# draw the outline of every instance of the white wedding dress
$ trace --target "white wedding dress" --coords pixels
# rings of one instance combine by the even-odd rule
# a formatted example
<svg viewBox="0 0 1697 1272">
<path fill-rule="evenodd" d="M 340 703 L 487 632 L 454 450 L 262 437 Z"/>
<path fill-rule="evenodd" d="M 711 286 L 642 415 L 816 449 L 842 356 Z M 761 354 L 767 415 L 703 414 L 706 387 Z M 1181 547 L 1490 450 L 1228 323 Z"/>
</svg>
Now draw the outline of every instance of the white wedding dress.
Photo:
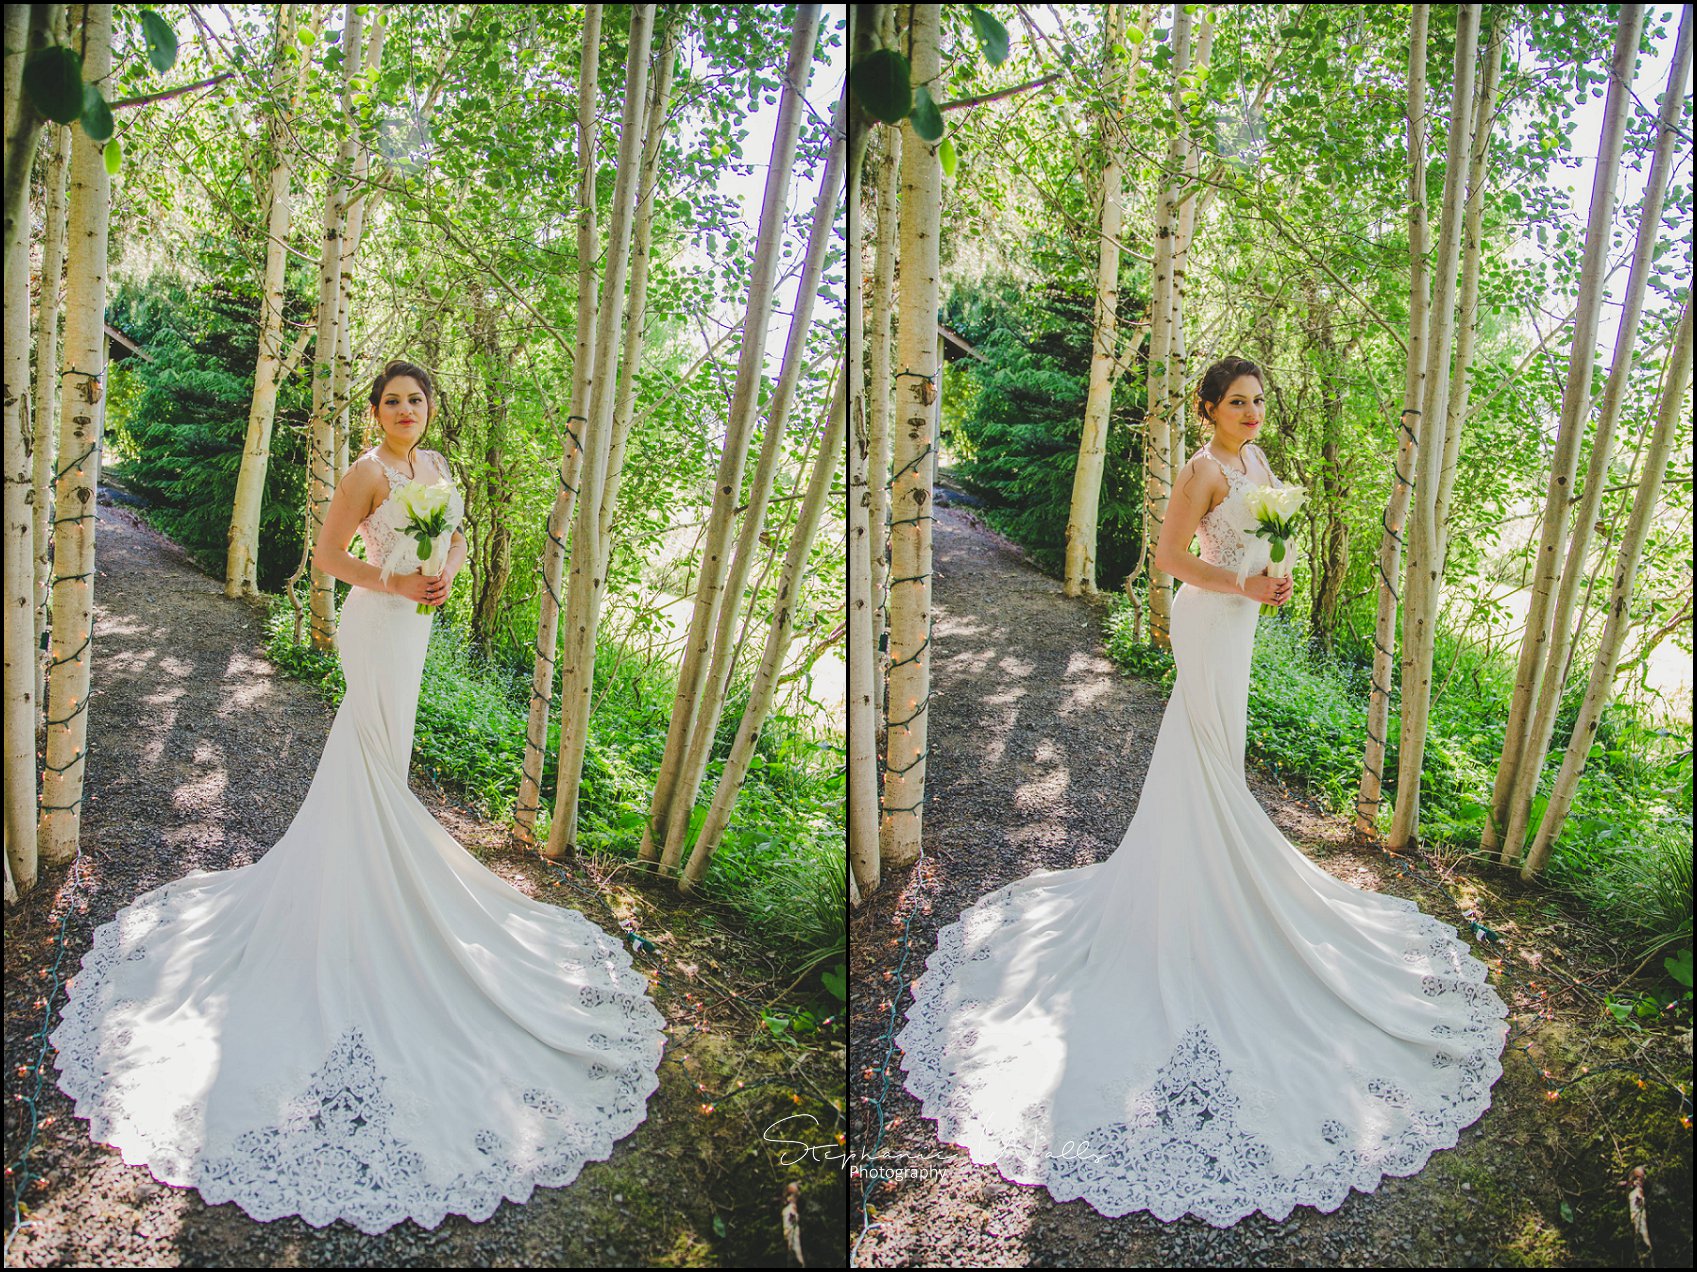
<svg viewBox="0 0 1697 1272">
<path fill-rule="evenodd" d="M 537 1186 L 565 1186 L 643 1120 L 663 1049 L 662 1020 L 622 944 L 575 911 L 528 899 L 469 855 L 407 787 L 422 670 L 433 617 L 402 596 L 354 587 L 342 608 L 338 644 L 348 686 L 305 801 L 284 836 L 255 864 L 219 872 L 197 871 L 142 896 L 97 930 L 53 1036 L 60 1082 L 94 1137 L 166 1183 L 197 1189 L 209 1205 L 232 1200 L 258 1221 L 296 1214 L 315 1227 L 341 1219 L 372 1235 L 408 1218 L 430 1229 L 450 1213 L 485 1221 L 504 1198 L 522 1204 Z M 393 493 L 408 477 L 386 465 L 392 492 L 360 527 L 371 562 L 384 560 L 405 517 Z M 464 515 L 457 489 L 448 508 L 451 527 Z"/>
<path fill-rule="evenodd" d="M 1352 1188 L 1371 1193 L 1384 1175 L 1412 1175 L 1487 1109 L 1506 1035 L 1505 1006 L 1455 930 L 1399 898 L 1357 890 L 1314 865 L 1280 833 L 1249 790 L 1244 775 L 1248 684 L 1259 603 L 1240 596 L 1183 586 L 1172 603 L 1171 640 L 1178 670 L 1138 805 L 1118 850 L 1106 861 L 1064 871 L 1040 871 L 989 894 L 941 931 L 899 1035 L 907 1086 L 941 1137 L 1016 1183 L 1046 1186 L 1058 1202 L 1081 1198 L 1108 1217 L 1145 1209 L 1164 1222 L 1189 1213 L 1225 1228 L 1255 1210 L 1281 1221 L 1299 1204 L 1335 1211 Z M 1270 544 L 1254 535 L 1245 497 L 1251 481 L 1224 463 L 1230 493 L 1199 525 L 1203 560 L 1251 574 L 1266 566 Z"/>
</svg>

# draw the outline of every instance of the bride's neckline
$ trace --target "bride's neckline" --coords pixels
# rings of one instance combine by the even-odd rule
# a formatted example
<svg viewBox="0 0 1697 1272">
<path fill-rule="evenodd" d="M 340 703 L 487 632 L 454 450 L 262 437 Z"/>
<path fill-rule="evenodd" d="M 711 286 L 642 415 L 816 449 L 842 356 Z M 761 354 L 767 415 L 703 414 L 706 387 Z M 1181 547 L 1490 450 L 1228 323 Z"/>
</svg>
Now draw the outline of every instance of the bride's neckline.
<svg viewBox="0 0 1697 1272">
<path fill-rule="evenodd" d="M 1247 478 L 1249 476 L 1247 460 L 1243 459 L 1244 467 L 1240 470 L 1220 459 L 1217 453 L 1213 451 L 1211 442 L 1206 442 L 1204 447 L 1215 461 L 1225 468 Z"/>
<path fill-rule="evenodd" d="M 404 472 L 399 462 L 388 457 L 380 445 L 372 448 L 371 454 L 375 456 L 381 465 L 399 472 Z M 417 480 L 417 459 L 412 460 L 413 473 L 408 476 L 408 480 Z"/>
</svg>

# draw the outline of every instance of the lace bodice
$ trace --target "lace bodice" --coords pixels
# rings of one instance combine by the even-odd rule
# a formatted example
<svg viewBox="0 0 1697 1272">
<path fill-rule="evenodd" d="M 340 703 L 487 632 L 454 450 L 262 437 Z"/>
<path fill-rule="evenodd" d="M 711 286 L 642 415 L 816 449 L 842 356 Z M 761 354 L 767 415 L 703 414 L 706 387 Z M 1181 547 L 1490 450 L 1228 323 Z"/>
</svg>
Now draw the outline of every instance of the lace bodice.
<svg viewBox="0 0 1697 1272">
<path fill-rule="evenodd" d="M 357 528 L 365 546 L 367 562 L 381 566 L 387 556 L 406 517 L 394 495 L 411 480 L 404 471 L 389 463 L 376 448 L 367 455 L 382 468 L 389 482 L 389 495 Z M 427 484 L 446 478 L 452 488 L 448 511 L 449 533 L 460 526 L 464 514 L 463 501 L 457 487 L 452 485 L 452 475 L 443 458 L 434 451 L 420 451 L 415 461 L 416 479 Z M 418 568 L 415 562 L 397 573 L 414 573 Z M 429 455 L 431 463 L 422 462 Z"/>
<path fill-rule="evenodd" d="M 1259 485 L 1253 478 L 1220 461 L 1206 445 L 1201 452 L 1221 468 L 1228 480 L 1228 492 L 1225 498 L 1200 520 L 1197 531 L 1203 560 L 1235 571 L 1242 565 L 1247 555 L 1259 546 L 1264 553 L 1269 549 L 1265 541 L 1251 535 L 1256 523 L 1244 500 L 1249 490 Z M 1260 565 L 1252 565 L 1251 570 L 1259 569 Z"/>
</svg>

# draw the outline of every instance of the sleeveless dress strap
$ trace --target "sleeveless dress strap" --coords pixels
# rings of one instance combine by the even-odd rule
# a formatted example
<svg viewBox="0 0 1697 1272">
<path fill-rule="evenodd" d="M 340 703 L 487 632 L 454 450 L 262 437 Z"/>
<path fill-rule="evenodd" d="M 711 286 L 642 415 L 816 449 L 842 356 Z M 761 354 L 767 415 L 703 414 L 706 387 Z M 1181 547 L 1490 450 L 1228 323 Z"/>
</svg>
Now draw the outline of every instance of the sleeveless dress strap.
<svg viewBox="0 0 1697 1272">
<path fill-rule="evenodd" d="M 1235 475 L 1239 477 L 1247 477 L 1248 473 L 1239 471 L 1225 464 L 1212 452 L 1211 445 L 1205 443 L 1200 450 L 1211 459 L 1225 472 L 1229 475 Z"/>
<path fill-rule="evenodd" d="M 414 479 L 409 477 L 403 472 L 383 458 L 380 452 L 376 447 L 367 453 L 378 463 L 389 477 L 392 483 L 399 484 L 405 484 Z M 415 473 L 418 465 L 415 460 Z"/>
</svg>

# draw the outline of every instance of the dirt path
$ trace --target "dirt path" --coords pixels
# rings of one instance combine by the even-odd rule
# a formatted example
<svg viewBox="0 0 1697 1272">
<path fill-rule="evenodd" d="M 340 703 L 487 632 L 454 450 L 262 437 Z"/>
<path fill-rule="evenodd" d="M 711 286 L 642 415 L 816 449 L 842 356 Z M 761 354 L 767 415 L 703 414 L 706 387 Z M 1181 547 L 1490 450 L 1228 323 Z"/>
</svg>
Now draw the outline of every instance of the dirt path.
<svg viewBox="0 0 1697 1272">
<path fill-rule="evenodd" d="M 881 1163 L 917 1169 L 917 1177 L 877 1184 L 871 1195 L 871 1225 L 862 1233 L 860 1181 L 855 1183 L 851 1223 L 855 1266 L 1552 1266 L 1571 1259 L 1632 1266 L 1632 1238 L 1606 1147 L 1581 1153 L 1573 1136 L 1627 1116 L 1617 1105 L 1572 1126 L 1577 1100 L 1553 1114 L 1539 1067 L 1591 1063 L 1623 1053 L 1618 1040 L 1579 1036 L 1596 1003 L 1558 1000 L 1516 968 L 1493 976 L 1515 1026 L 1489 1111 L 1415 1177 L 1384 1180 L 1373 1195 L 1354 1194 L 1332 1215 L 1301 1206 L 1282 1225 L 1257 1214 L 1221 1231 L 1191 1217 L 1165 1225 L 1145 1213 L 1107 1220 L 1081 1200 L 1057 1206 L 1046 1190 L 1012 1184 L 956 1147 L 942 1145 L 902 1084 L 898 1057 L 885 1062 L 892 1000 L 898 1017 L 940 929 L 987 892 L 1040 868 L 1067 868 L 1103 859 L 1117 847 L 1134 810 L 1166 703 L 1157 690 L 1116 670 L 1100 638 L 1105 602 L 1069 599 L 1010 544 L 960 508 L 948 508 L 934 522 L 932 681 L 923 864 L 890 876 L 854 917 L 851 929 L 851 1142 L 864 1154 L 877 1134 L 879 1097 L 884 1115 Z M 1379 848 L 1358 844 L 1348 825 L 1252 768 L 1248 784 L 1280 829 L 1326 870 L 1356 886 L 1413 898 L 1424 910 L 1466 931 L 1465 921 L 1435 875 L 1506 937 L 1543 937 L 1575 966 L 1586 951 L 1586 935 L 1552 911 L 1548 895 L 1447 872 L 1441 863 L 1423 863 L 1421 876 L 1406 876 Z M 1656 1214 L 1682 1214 L 1657 1254 L 1689 1245 L 1690 1147 L 1662 1100 L 1655 1125 L 1674 1161 L 1657 1178 Z M 903 920 L 912 915 L 909 949 L 899 978 Z M 1594 1097 L 1632 1085 L 1629 1079 L 1591 1089 Z"/>
<path fill-rule="evenodd" d="M 753 1004 L 770 1003 L 789 978 L 757 956 L 709 906 L 681 903 L 670 889 L 635 882 L 604 862 L 564 861 L 564 874 L 504 845 L 502 831 L 445 800 L 415 775 L 413 786 L 430 810 L 474 855 L 526 894 L 576 907 L 609 931 L 630 917 L 660 951 L 636 960 L 659 977 L 653 999 L 668 1020 L 667 1050 L 645 1122 L 565 1189 L 539 1189 L 523 1207 L 504 1202 L 486 1224 L 451 1216 L 430 1232 L 409 1221 L 370 1237 L 342 1222 L 315 1230 L 297 1216 L 258 1224 L 232 1203 L 208 1208 L 196 1192 L 166 1186 L 91 1139 L 55 1084 L 50 1052 L 38 1098 L 41 1123 L 27 1160 L 41 1181 L 29 1188 L 30 1224 L 17 1232 L 6 1252 L 6 1266 L 398 1267 L 784 1266 L 780 1218 L 786 1182 L 801 1186 L 804 1251 L 813 1267 L 843 1264 L 843 1171 L 812 1159 L 789 1165 L 762 1133 L 778 1118 L 803 1112 L 831 1129 L 841 1094 L 842 1048 L 826 1045 L 801 1051 L 774 1041 Z M 67 919 L 59 976 L 73 974 L 97 927 L 140 893 L 194 870 L 251 864 L 282 836 L 306 795 L 334 714 L 315 690 L 282 674 L 265 658 L 263 616 L 252 606 L 231 600 L 181 549 L 126 510 L 102 505 L 99 515 L 90 741 L 77 883 L 65 867 L 47 870 L 35 892 L 5 918 L 5 1212 L 10 1232 L 14 1169 L 29 1133 L 24 1098 L 36 1092 L 34 1070 L 62 916 Z"/>
</svg>

